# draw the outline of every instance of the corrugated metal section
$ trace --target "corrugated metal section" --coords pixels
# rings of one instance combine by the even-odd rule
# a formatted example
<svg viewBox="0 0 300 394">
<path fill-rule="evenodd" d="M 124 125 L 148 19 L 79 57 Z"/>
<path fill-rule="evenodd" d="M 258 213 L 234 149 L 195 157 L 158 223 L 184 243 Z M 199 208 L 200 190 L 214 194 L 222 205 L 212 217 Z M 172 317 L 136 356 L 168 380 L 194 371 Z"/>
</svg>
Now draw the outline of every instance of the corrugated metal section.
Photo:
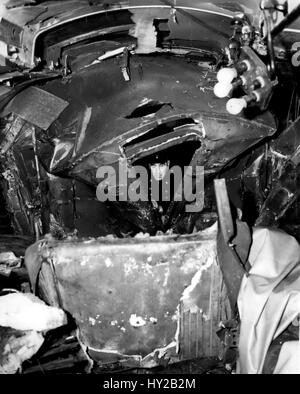
<svg viewBox="0 0 300 394">
<path fill-rule="evenodd" d="M 222 353 L 221 344 L 216 334 L 217 328 L 220 322 L 229 320 L 231 317 L 231 311 L 222 275 L 218 264 L 213 264 L 205 274 L 205 286 L 202 287 L 200 282 L 198 293 L 198 305 L 191 309 L 186 310 L 183 301 L 180 306 L 180 332 L 179 336 L 180 350 L 180 358 L 185 359 L 191 359 L 205 357 L 215 357 Z"/>
</svg>

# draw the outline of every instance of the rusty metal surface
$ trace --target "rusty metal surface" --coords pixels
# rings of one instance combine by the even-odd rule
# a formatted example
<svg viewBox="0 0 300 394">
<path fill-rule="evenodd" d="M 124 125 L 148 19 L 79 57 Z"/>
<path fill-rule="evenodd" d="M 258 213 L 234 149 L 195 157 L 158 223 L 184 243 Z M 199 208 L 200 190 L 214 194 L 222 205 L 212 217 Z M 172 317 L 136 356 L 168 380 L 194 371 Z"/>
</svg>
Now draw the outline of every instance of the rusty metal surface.
<svg viewBox="0 0 300 394">
<path fill-rule="evenodd" d="M 197 332 L 193 326 L 180 325 L 180 311 L 197 315 L 198 327 L 202 327 L 204 337 L 207 342 L 199 347 L 198 355 L 204 354 L 216 356 L 221 347 L 215 334 L 220 319 L 226 317 L 226 303 L 221 288 L 221 278 L 216 259 L 216 231 L 210 233 L 179 237 L 160 237 L 137 239 L 115 240 L 103 239 L 87 241 L 42 241 L 27 250 L 25 260 L 33 285 L 37 278 L 40 262 L 42 262 L 42 271 L 48 280 L 38 281 L 38 288 L 51 298 L 47 301 L 54 304 L 60 301 L 64 309 L 73 315 L 79 326 L 85 343 L 90 347 L 109 353 L 114 351 L 123 354 L 145 356 L 157 348 L 161 348 L 181 338 L 180 347 L 189 334 L 185 330 L 192 331 L 195 339 Z M 44 273 L 51 260 L 56 278 L 56 282 Z M 182 355 L 193 354 L 186 349 L 182 349 Z"/>
</svg>

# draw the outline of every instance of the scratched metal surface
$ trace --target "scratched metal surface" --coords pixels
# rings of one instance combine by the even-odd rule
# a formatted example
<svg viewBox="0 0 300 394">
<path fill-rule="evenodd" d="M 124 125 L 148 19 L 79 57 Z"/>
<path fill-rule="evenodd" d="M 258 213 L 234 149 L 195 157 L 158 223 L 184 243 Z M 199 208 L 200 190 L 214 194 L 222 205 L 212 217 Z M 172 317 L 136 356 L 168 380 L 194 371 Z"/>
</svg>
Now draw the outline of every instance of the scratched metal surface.
<svg viewBox="0 0 300 394">
<path fill-rule="evenodd" d="M 102 351 L 133 355 L 146 356 L 156 349 L 166 346 L 180 337 L 182 345 L 188 341 L 188 332 L 182 332 L 183 325 L 179 323 L 180 319 L 179 304 L 185 314 L 190 312 L 192 316 L 198 315 L 198 323 L 202 328 L 201 334 L 208 343 L 200 345 L 198 355 L 216 356 L 221 346 L 215 334 L 221 316 L 220 309 L 222 303 L 225 307 L 224 297 L 221 301 L 220 275 L 213 271 L 218 270 L 215 251 L 216 241 L 216 233 L 177 237 L 156 237 L 140 239 L 113 240 L 103 239 L 87 241 L 42 242 L 29 248 L 26 254 L 26 263 L 32 282 L 36 276 L 37 259 L 42 257 L 43 262 L 42 271 L 45 276 L 46 260 L 53 260 L 62 307 L 75 318 L 79 326 L 85 344 Z M 55 287 L 49 278 L 39 283 L 39 289 L 44 288 L 43 294 L 51 294 L 53 298 L 47 302 L 59 302 L 55 295 Z M 200 341 L 194 326 L 185 328 L 194 333 L 190 341 Z M 194 355 L 194 348 L 192 354 L 187 347 L 181 351 L 183 355 Z"/>
</svg>

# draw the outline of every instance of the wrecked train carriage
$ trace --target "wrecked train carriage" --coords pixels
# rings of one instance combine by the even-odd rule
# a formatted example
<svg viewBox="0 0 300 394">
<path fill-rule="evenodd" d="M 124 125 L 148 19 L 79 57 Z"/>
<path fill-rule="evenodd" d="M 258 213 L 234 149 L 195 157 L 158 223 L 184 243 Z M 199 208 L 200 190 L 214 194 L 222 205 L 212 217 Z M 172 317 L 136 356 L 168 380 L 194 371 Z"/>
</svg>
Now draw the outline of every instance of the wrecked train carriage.
<svg viewBox="0 0 300 394">
<path fill-rule="evenodd" d="M 257 115 L 255 121 L 244 117 L 232 118 L 226 113 L 225 104 L 212 95 L 216 79 L 214 69 L 223 57 L 221 49 L 230 33 L 230 22 L 233 12 L 211 6 L 181 8 L 174 19 L 170 7 L 158 5 L 153 6 L 112 7 L 108 12 L 99 7 L 89 14 L 80 6 L 71 17 L 64 8 L 56 10 L 57 17 L 50 24 L 51 7 L 45 8 L 39 17 L 27 20 L 31 29 L 24 28 L 23 42 L 30 32 L 33 46 L 18 57 L 26 65 L 33 65 L 34 60 L 41 58 L 49 71 L 44 77 L 54 80 L 24 89 L 5 108 L 3 116 L 7 122 L 3 130 L 2 154 L 10 147 L 22 156 L 22 150 L 34 148 L 30 161 L 20 158 L 23 162 L 11 177 L 14 166 L 7 157 L 3 173 L 11 185 L 8 192 L 14 196 L 8 204 L 11 212 L 24 212 L 13 226 L 19 231 L 32 232 L 37 225 L 32 218 L 39 216 L 39 210 L 43 212 L 43 233 L 49 231 L 50 224 L 71 231 L 77 228 L 80 235 L 99 235 L 114 232 L 114 224 L 107 220 L 108 226 L 98 227 L 103 215 L 111 217 L 114 213 L 118 222 L 125 220 L 122 233 L 148 232 L 153 235 L 158 230 L 165 231 L 172 227 L 182 232 L 191 231 L 195 221 L 185 220 L 183 225 L 174 222 L 182 208 L 170 204 L 164 223 L 157 224 L 158 218 L 151 204 L 114 204 L 111 210 L 96 202 L 93 190 L 100 182 L 96 178 L 98 168 L 105 165 L 118 167 L 119 159 L 125 159 L 129 165 L 146 164 L 151 155 L 162 152 L 169 157 L 173 165 L 205 166 L 207 175 L 212 176 L 234 158 L 274 133 L 275 127 L 271 114 Z M 13 184 L 18 175 L 23 181 L 31 177 L 40 179 L 38 187 L 27 184 L 27 191 L 18 193 Z M 90 201 L 92 214 L 87 213 L 87 205 L 82 199 Z M 63 72 L 63 79 L 54 79 L 58 70 Z M 217 28 L 208 23 L 211 18 L 218 21 Z M 89 227 L 84 224 L 83 216 L 89 217 Z M 16 174 L 25 164 L 23 171 L 31 175 Z M 11 17 L 19 11 L 11 9 Z M 183 156 L 179 153 L 182 148 L 187 153 Z M 101 29 L 95 31 L 95 22 Z M 91 217 L 96 219 L 91 227 Z M 76 181 L 67 181 L 66 176 Z M 135 46 L 134 54 L 129 51 Z"/>
<path fill-rule="evenodd" d="M 265 161 L 264 144 L 276 131 L 273 116 L 268 112 L 261 114 L 250 111 L 236 118 L 227 113 L 224 103 L 213 95 L 217 68 L 222 64 L 224 55 L 221 50 L 230 36 L 230 21 L 233 15 L 230 10 L 213 6 L 190 7 L 185 3 L 174 12 L 172 7 L 151 2 L 151 7 L 133 3 L 131 7 L 117 5 L 104 9 L 102 4 L 87 8 L 85 2 L 71 2 L 79 6 L 70 13 L 63 4 L 57 9 L 41 5 L 38 13 L 28 18 L 20 46 L 10 60 L 23 67 L 36 67 L 30 72 L 17 72 L 10 80 L 11 88 L 4 87 L 1 98 L 6 105 L 2 114 L 2 135 L 1 140 L 3 187 L 14 230 L 20 233 L 41 235 L 50 231 L 60 238 L 76 229 L 80 236 L 98 236 L 112 233 L 118 236 L 133 235 L 141 231 L 154 235 L 158 230 L 188 233 L 195 228 L 202 229 L 215 220 L 210 182 L 219 172 L 239 183 L 230 190 L 237 207 L 244 208 L 241 193 L 241 175 L 247 166 L 249 177 L 260 187 L 258 175 Z M 216 232 L 192 235 L 142 239 L 83 241 L 41 241 L 28 251 L 27 264 L 34 288 L 51 304 L 61 306 L 75 317 L 80 327 L 84 342 L 90 347 L 100 349 L 100 358 L 108 358 L 138 355 L 137 364 L 141 366 L 141 358 L 155 349 L 170 344 L 180 350 L 180 357 L 217 356 L 222 346 L 215 334 L 219 321 L 231 318 L 215 252 Z M 207 197 L 203 212 L 188 219 L 182 212 L 182 204 L 170 202 L 163 224 L 159 222 L 153 204 L 112 203 L 108 206 L 96 201 L 97 169 L 105 164 L 117 168 L 121 158 L 130 166 L 139 163 L 147 164 L 151 156 L 162 152 L 175 164 L 205 167 Z M 261 200 L 255 203 L 262 207 L 265 196 L 256 189 L 253 194 Z M 20 10 L 7 11 L 16 15 Z"/>
</svg>

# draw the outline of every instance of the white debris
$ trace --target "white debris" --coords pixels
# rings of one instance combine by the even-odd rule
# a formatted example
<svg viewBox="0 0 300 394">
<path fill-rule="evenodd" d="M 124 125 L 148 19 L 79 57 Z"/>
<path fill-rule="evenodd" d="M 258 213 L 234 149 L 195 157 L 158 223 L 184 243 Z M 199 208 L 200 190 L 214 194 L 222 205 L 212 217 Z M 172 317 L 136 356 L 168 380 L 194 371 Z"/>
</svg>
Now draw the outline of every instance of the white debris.
<svg viewBox="0 0 300 394">
<path fill-rule="evenodd" d="M 0 254 L 0 272 L 4 275 L 10 275 L 11 272 L 13 268 L 17 268 L 21 267 L 21 259 L 15 256 L 16 255 L 12 252 L 3 252 L 1 253 Z"/>
<path fill-rule="evenodd" d="M 0 264 L 4 263 L 9 264 L 14 266 L 20 264 L 21 260 L 20 258 L 16 257 L 14 253 L 12 252 L 1 252 L 0 255 Z"/>
<path fill-rule="evenodd" d="M 44 342 L 44 338 L 42 334 L 34 331 L 27 331 L 22 333 L 18 332 L 14 333 L 14 330 L 13 330 L 5 344 L 4 349 L 1 349 L 0 356 L 0 374 L 13 374 L 20 370 L 22 363 L 26 360 L 30 359 L 39 349 Z"/>
<path fill-rule="evenodd" d="M 166 364 L 172 364 L 172 363 L 177 361 L 178 356 L 176 351 L 177 347 L 177 343 L 174 341 L 167 346 L 163 348 L 160 348 L 155 350 L 144 358 L 142 359 L 141 363 L 141 367 L 146 368 L 154 368 L 160 365 L 161 365 L 162 361 L 164 360 Z"/>
<path fill-rule="evenodd" d="M 175 322 L 179 321 L 180 317 L 180 312 L 179 307 L 177 307 L 175 312 L 172 316 L 171 319 L 174 323 Z"/>
<path fill-rule="evenodd" d="M 150 238 L 150 234 L 149 233 L 145 233 L 139 232 L 141 233 L 136 234 L 134 238 L 138 239 L 149 238 Z"/>
<path fill-rule="evenodd" d="M 126 277 L 131 274 L 136 270 L 139 268 L 139 267 L 135 259 L 133 258 L 129 258 L 124 264 L 124 272 Z"/>
<path fill-rule="evenodd" d="M 58 308 L 48 306 L 42 301 L 30 293 L 15 293 L 2 296 L 0 298 L 0 326 L 13 328 L 17 330 L 27 331 L 26 330 L 44 331 L 57 328 L 66 324 L 67 322 L 67 317 L 64 311 Z"/>
<path fill-rule="evenodd" d="M 181 298 L 181 301 L 185 303 L 189 303 L 192 293 L 200 282 L 204 271 L 208 270 L 213 264 L 215 260 L 215 256 L 209 256 L 206 262 L 196 273 L 192 279 L 190 286 L 187 287 L 184 291 Z"/>
<path fill-rule="evenodd" d="M 166 287 L 168 284 L 169 279 L 171 272 L 170 274 L 170 269 L 168 266 L 165 270 L 165 276 L 164 280 L 163 287 Z"/>
<path fill-rule="evenodd" d="M 102 61 L 122 54 L 126 48 L 127 47 L 122 47 L 114 50 L 108 51 L 99 57 L 94 61 L 91 64 L 93 65 L 98 63 Z"/>
<path fill-rule="evenodd" d="M 141 317 L 138 317 L 136 314 L 132 314 L 130 317 L 129 322 L 131 326 L 136 327 L 141 327 L 145 325 L 146 325 L 146 321 Z"/>
</svg>

